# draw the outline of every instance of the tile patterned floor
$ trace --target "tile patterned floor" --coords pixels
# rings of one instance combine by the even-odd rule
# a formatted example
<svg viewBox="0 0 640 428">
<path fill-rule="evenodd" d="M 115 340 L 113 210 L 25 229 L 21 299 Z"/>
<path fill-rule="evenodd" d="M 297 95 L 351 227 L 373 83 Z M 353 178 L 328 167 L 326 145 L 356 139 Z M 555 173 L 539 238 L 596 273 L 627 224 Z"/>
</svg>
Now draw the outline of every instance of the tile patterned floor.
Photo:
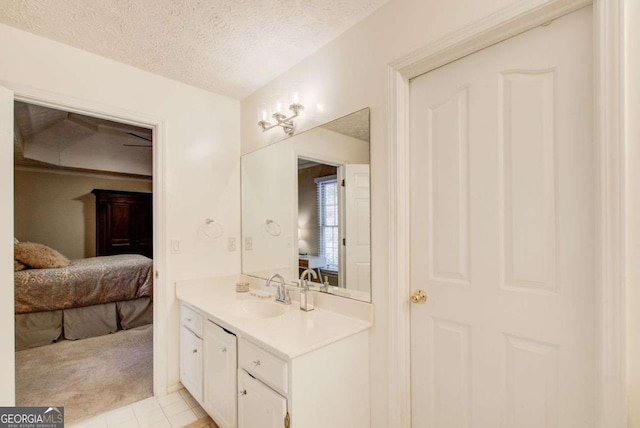
<svg viewBox="0 0 640 428">
<path fill-rule="evenodd" d="M 182 428 L 191 426 L 201 428 L 217 428 L 205 412 L 191 395 L 184 389 L 177 391 L 162 397 L 152 397 L 102 414 L 89 420 L 70 426 L 71 428 Z"/>
</svg>

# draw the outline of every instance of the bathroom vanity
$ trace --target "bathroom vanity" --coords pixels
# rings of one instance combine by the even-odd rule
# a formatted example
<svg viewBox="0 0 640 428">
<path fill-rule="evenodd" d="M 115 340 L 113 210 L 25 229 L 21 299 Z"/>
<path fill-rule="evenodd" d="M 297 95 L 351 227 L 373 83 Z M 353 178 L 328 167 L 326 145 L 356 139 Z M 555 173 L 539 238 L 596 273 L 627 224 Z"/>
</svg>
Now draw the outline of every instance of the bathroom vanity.
<svg viewBox="0 0 640 428">
<path fill-rule="evenodd" d="M 247 428 L 292 427 L 296 428 L 333 427 L 370 427 L 369 384 L 369 347 L 368 330 L 371 326 L 371 305 L 356 301 L 331 303 L 330 299 L 346 300 L 326 295 L 314 312 L 301 311 L 296 301 L 289 305 L 274 302 L 272 298 L 259 298 L 249 293 L 235 293 L 235 286 L 238 276 L 178 282 L 176 289 L 177 297 L 182 301 L 181 326 L 181 382 L 221 428 Z M 331 305 L 333 311 L 322 308 Z"/>
<path fill-rule="evenodd" d="M 308 428 L 366 428 L 370 426 L 369 329 L 372 325 L 369 184 L 370 180 L 369 109 L 366 108 L 244 155 L 241 159 L 242 195 L 242 276 L 186 281 L 176 283 L 176 293 L 181 302 L 181 382 L 221 428 L 258 428 L 281 427 Z M 266 288 L 266 280 L 275 276 L 291 291 L 293 303 L 288 305 L 246 293 L 235 293 L 235 285 L 238 280 L 251 282 L 252 288 Z M 293 284 L 304 284 L 310 268 L 318 282 L 308 283 L 312 290 L 304 295 L 315 299 L 315 309 L 308 312 L 299 309 L 300 292 Z"/>
</svg>

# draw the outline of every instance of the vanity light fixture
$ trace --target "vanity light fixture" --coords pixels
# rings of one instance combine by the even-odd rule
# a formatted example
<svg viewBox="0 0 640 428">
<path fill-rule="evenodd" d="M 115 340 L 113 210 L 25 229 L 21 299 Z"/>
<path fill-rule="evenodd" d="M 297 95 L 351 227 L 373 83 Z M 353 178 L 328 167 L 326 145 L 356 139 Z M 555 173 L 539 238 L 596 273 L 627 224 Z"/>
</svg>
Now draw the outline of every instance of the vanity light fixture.
<svg viewBox="0 0 640 428">
<path fill-rule="evenodd" d="M 267 113 L 266 109 L 262 110 L 262 117 L 258 124 L 264 132 L 279 126 L 283 128 L 284 132 L 289 136 L 293 136 L 295 129 L 295 124 L 292 120 L 297 117 L 302 110 L 304 110 L 304 106 L 294 99 L 294 102 L 289 106 L 289 110 L 293 113 L 291 116 L 287 117 L 284 113 L 280 112 L 280 108 L 275 109 L 277 110 L 272 116 L 276 121 L 276 123 L 271 123 L 267 121 Z M 281 103 L 278 103 L 278 107 L 280 107 Z"/>
</svg>

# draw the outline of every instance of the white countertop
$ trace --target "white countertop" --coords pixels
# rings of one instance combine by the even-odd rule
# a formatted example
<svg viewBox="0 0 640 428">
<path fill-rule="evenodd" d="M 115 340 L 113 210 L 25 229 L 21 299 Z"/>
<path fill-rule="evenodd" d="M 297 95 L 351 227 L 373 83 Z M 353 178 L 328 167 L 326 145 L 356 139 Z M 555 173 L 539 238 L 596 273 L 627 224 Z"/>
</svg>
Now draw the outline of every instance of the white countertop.
<svg viewBox="0 0 640 428">
<path fill-rule="evenodd" d="M 341 314 L 317 307 L 313 311 L 307 312 L 300 310 L 297 302 L 287 305 L 282 305 L 285 309 L 284 314 L 272 318 L 258 319 L 239 317 L 233 308 L 236 302 L 246 300 L 263 300 L 246 293 L 235 293 L 235 286 L 238 276 L 181 281 L 176 283 L 176 295 L 178 299 L 206 314 L 207 318 L 237 335 L 262 346 L 284 359 L 291 359 L 368 329 L 372 326 L 371 322 Z"/>
</svg>

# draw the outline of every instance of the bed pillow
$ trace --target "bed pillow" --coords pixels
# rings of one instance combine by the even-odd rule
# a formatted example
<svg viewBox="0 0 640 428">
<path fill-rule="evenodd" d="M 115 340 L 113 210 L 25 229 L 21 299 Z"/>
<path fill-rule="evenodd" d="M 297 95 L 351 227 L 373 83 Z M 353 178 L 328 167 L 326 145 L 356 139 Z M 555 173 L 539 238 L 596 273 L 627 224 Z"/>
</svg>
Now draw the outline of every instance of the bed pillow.
<svg viewBox="0 0 640 428">
<path fill-rule="evenodd" d="M 25 269 L 26 267 L 25 265 L 14 259 L 14 272 L 20 271 Z"/>
<path fill-rule="evenodd" d="M 71 261 L 55 250 L 42 244 L 27 242 L 22 242 L 14 246 L 14 259 L 23 264 L 29 267 L 39 269 L 67 267 Z"/>
</svg>

